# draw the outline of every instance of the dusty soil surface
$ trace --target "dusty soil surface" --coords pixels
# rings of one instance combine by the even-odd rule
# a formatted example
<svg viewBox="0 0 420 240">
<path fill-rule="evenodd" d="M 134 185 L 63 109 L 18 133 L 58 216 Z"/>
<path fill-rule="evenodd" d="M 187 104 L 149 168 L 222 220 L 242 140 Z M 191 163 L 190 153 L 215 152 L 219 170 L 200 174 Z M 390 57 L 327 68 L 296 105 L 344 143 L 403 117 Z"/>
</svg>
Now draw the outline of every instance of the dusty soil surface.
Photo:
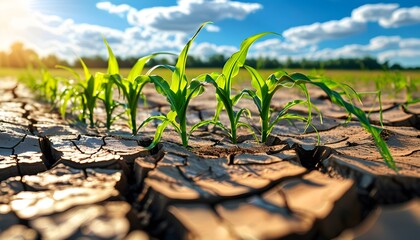
<svg viewBox="0 0 420 240">
<path fill-rule="evenodd" d="M 384 113 L 385 130 L 383 134 L 399 169 L 398 174 L 387 167 L 376 149 L 372 139 L 355 121 L 345 123 L 346 113 L 333 105 L 320 92 L 315 92 L 313 100 L 324 114 L 324 123 L 314 122 L 320 132 L 321 144 L 315 147 L 317 136 L 311 128 L 304 134 L 304 124 L 280 122 L 266 144 L 257 144 L 245 129 L 240 131 L 239 144 L 231 144 L 220 129 L 211 126 L 200 129 L 191 137 L 189 149 L 182 147 L 178 136 L 170 128 L 165 132 L 162 142 L 152 150 L 146 149 L 158 123 L 152 123 L 135 136 L 130 135 L 123 119 L 118 120 L 110 132 L 100 127 L 91 129 L 78 123 L 63 120 L 48 105 L 36 100 L 28 90 L 11 79 L 0 79 L 0 239 L 75 239 L 82 238 L 105 239 L 329 239 L 408 239 L 420 233 L 420 148 L 419 105 L 405 109 L 400 103 L 389 102 Z M 188 118 L 189 125 L 211 117 L 215 108 L 214 96 L 210 88 L 205 94 L 193 100 Z M 149 116 L 164 113 L 169 109 L 164 98 L 154 93 L 153 89 L 145 88 L 148 105 L 139 109 L 138 122 Z M 273 103 L 273 108 L 279 108 L 290 99 L 298 96 L 293 92 L 286 96 L 278 96 Z M 258 120 L 255 108 L 250 107 L 255 117 L 248 120 L 258 130 Z M 379 121 L 378 111 L 373 110 L 369 117 L 375 124 Z M 98 110 L 97 118 L 104 120 L 104 111 Z M 240 105 L 251 106 L 251 101 L 243 101 Z M 226 123 L 227 119 L 223 113 L 220 119 Z M 305 109 L 297 109 L 296 112 L 304 113 Z"/>
</svg>

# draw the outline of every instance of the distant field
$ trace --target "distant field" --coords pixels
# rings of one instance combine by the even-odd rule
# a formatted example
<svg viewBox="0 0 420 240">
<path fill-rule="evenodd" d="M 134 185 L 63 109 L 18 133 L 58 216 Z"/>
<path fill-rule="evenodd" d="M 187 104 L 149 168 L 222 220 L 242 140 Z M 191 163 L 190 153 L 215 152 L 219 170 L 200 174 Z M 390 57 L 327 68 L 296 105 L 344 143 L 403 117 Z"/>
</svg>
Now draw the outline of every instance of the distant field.
<svg viewBox="0 0 420 240">
<path fill-rule="evenodd" d="M 286 69 L 287 72 L 300 72 L 309 75 L 322 75 L 334 80 L 348 83 L 358 89 L 358 84 L 363 83 L 364 87 L 370 83 L 374 83 L 375 80 L 383 81 L 387 80 L 387 82 L 398 77 L 407 79 L 413 82 L 420 88 L 420 71 L 399 71 L 395 72 L 389 71 L 389 72 L 378 70 L 319 70 L 297 69 Z M 0 68 L 0 77 L 8 76 L 17 77 L 23 76 L 27 70 L 21 69 Z M 216 71 L 220 72 L 222 69 L 202 68 L 191 68 L 187 70 L 187 75 L 190 79 L 204 73 L 207 73 Z M 249 84 L 250 77 L 246 70 L 242 69 L 241 70 L 237 78 L 237 83 L 243 85 Z M 51 69 L 51 71 L 54 76 L 65 77 L 73 77 L 67 71 L 56 69 Z M 170 72 L 167 70 L 161 69 L 154 72 L 169 80 L 170 78 Z M 271 69 L 269 70 L 260 70 L 260 73 L 265 77 L 267 77 L 276 70 Z M 91 73 L 100 72 L 106 72 L 106 69 L 91 69 Z M 127 76 L 129 69 L 121 69 L 122 75 Z M 82 74 L 82 69 L 77 70 Z"/>
</svg>

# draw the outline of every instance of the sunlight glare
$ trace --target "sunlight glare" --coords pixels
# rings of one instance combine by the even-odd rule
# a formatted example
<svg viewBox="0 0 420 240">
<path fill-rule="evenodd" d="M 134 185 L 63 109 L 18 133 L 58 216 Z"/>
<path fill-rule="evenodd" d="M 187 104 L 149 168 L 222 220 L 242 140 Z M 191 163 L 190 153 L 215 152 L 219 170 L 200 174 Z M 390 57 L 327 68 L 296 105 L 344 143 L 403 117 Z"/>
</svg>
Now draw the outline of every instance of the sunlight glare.
<svg viewBox="0 0 420 240">
<path fill-rule="evenodd" d="M 30 8 L 36 0 L 15 0 L 11 1 L 0 1 L 0 36 L 2 37 L 2 41 L 0 41 L 0 50 L 7 49 L 14 41 L 22 41 L 24 40 L 30 26 L 34 24 L 35 20 L 35 12 Z"/>
<path fill-rule="evenodd" d="M 21 29 L 25 27 L 27 23 L 28 18 L 30 14 L 30 7 L 29 9 L 30 3 L 34 0 L 30 1 L 19 0 L 15 0 L 13 1 L 2 1 L 0 4 L 0 24 L 3 26 L 9 27 L 11 28 L 7 30 L 14 32 L 12 31 L 16 29 Z"/>
</svg>

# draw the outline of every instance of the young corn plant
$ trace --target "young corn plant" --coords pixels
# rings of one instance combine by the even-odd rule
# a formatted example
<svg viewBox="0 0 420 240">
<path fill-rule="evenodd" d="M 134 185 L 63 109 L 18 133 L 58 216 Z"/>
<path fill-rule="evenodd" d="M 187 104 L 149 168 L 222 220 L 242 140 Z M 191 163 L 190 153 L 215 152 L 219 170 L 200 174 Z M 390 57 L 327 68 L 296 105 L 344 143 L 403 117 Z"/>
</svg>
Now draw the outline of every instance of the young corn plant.
<svg viewBox="0 0 420 240">
<path fill-rule="evenodd" d="M 238 127 L 246 127 L 252 131 L 251 126 L 247 123 L 239 121 L 242 114 L 246 114 L 250 115 L 250 111 L 246 108 L 242 108 L 237 111 L 234 110 L 234 107 L 244 94 L 244 92 L 234 95 L 232 95 L 232 82 L 234 77 L 238 75 L 240 67 L 244 65 L 249 48 L 254 42 L 260 38 L 273 33 L 269 32 L 259 33 L 244 40 L 241 44 L 239 51 L 233 54 L 227 61 L 224 66 L 221 74 L 215 73 L 205 75 L 205 82 L 212 84 L 216 90 L 216 95 L 218 103 L 215 115 L 212 123 L 221 127 L 226 131 L 232 143 L 237 143 L 237 131 Z M 230 123 L 230 128 L 225 127 L 218 119 L 223 108 L 226 110 Z"/>
<path fill-rule="evenodd" d="M 370 122 L 363 110 L 352 104 L 343 99 L 340 93 L 333 90 L 325 83 L 321 81 L 313 81 L 303 74 L 299 73 L 294 73 L 290 75 L 285 75 L 280 78 L 282 79 L 293 82 L 297 84 L 310 84 L 318 87 L 325 92 L 333 103 L 345 109 L 348 113 L 352 114 L 357 117 L 360 123 L 365 130 L 372 135 L 373 138 L 378 150 L 383 158 L 388 167 L 397 171 L 397 168 L 387 145 L 380 135 L 382 129 L 381 129 L 370 124 Z"/>
<path fill-rule="evenodd" d="M 304 82 L 291 81 L 287 78 L 283 78 L 287 73 L 280 71 L 269 76 L 265 81 L 257 70 L 249 66 L 245 65 L 245 69 L 249 72 L 252 78 L 251 82 L 254 90 L 243 90 L 243 92 L 249 95 L 253 100 L 258 110 L 261 122 L 261 142 L 265 143 L 268 137 L 276 124 L 283 119 L 289 120 L 293 119 L 307 122 L 306 128 L 311 125 L 312 115 L 312 108 L 313 108 L 308 90 Z M 272 118 L 272 112 L 270 108 L 274 94 L 281 88 L 290 88 L 293 87 L 298 87 L 302 90 L 306 97 L 306 100 L 293 100 L 289 102 L 278 112 L 276 117 Z M 288 113 L 288 110 L 297 105 L 306 105 L 308 109 L 308 117 L 304 117 L 293 113 Z"/>
<path fill-rule="evenodd" d="M 418 94 L 418 89 L 416 83 L 408 77 L 406 79 L 407 82 L 406 87 L 406 102 L 403 107 L 407 107 L 409 105 L 414 104 L 420 102 L 420 97 L 416 96 L 412 96 L 417 92 Z"/>
<path fill-rule="evenodd" d="M 116 58 L 111 48 L 105 38 L 103 39 L 108 51 L 108 68 L 106 74 L 102 73 L 96 73 L 95 76 L 96 81 L 100 82 L 102 90 L 98 97 L 102 102 L 103 102 L 106 114 L 106 128 L 109 130 L 112 124 L 118 116 L 113 117 L 113 113 L 116 108 L 122 105 L 118 101 L 114 100 L 113 94 L 114 92 L 115 81 L 111 76 L 115 75 L 119 75 L 119 66 Z"/>
<path fill-rule="evenodd" d="M 67 105 L 73 96 L 72 88 L 71 83 L 68 79 L 59 77 L 53 76 L 49 70 L 43 67 L 41 70 L 41 81 L 32 83 L 35 90 L 39 90 L 41 93 L 41 97 L 46 100 L 54 108 L 58 109 L 58 110 L 64 120 L 66 115 Z"/>
<path fill-rule="evenodd" d="M 362 105 L 363 105 L 362 98 L 363 95 L 374 95 L 374 100 L 378 99 L 379 107 L 380 118 L 380 122 L 381 126 L 383 126 L 382 119 L 382 98 L 381 91 L 365 92 L 356 91 L 356 90 L 349 85 L 345 83 L 341 83 L 336 81 L 334 81 L 325 76 L 321 76 L 317 75 L 319 76 L 308 76 L 312 81 L 316 81 L 324 83 L 326 86 L 332 90 L 336 90 L 340 95 L 345 96 L 346 96 L 346 98 L 351 104 L 355 105 L 354 100 L 358 102 Z M 352 119 L 352 114 L 348 112 L 348 117 L 346 121 L 346 123 L 351 121 Z M 367 114 L 370 114 L 371 110 L 370 112 Z"/>
<path fill-rule="evenodd" d="M 58 78 L 53 76 L 47 69 L 41 69 L 41 77 L 42 75 L 41 83 L 39 87 L 42 93 L 43 98 L 47 100 L 49 104 L 55 104 L 56 101 L 58 96 L 58 90 L 59 80 Z"/>
<path fill-rule="evenodd" d="M 308 90 L 306 87 L 307 84 L 315 85 L 324 91 L 334 104 L 344 108 L 350 115 L 355 115 L 358 119 L 363 127 L 372 135 L 379 151 L 388 166 L 393 169 L 397 170 L 395 163 L 384 140 L 380 136 L 381 130 L 371 125 L 365 113 L 357 107 L 343 99 L 342 95 L 346 95 L 350 101 L 354 98 L 360 101 L 360 96 L 354 89 L 347 85 L 336 83 L 330 80 L 323 79 L 313 80 L 302 74 L 296 73 L 289 75 L 285 72 L 281 71 L 271 75 L 265 82 L 256 69 L 249 66 L 244 66 L 252 76 L 252 85 L 255 90 L 242 90 L 252 98 L 259 111 L 261 122 L 261 139 L 264 143 L 276 123 L 283 119 L 297 119 L 307 122 L 307 128 L 311 123 L 311 112 L 313 107 L 320 113 L 318 109 L 312 105 Z M 289 86 L 298 86 L 305 94 L 307 100 L 294 100 L 287 103 L 282 110 L 278 112 L 277 116 L 271 121 L 270 103 L 275 92 L 281 88 Z M 308 118 L 298 115 L 287 113 L 288 110 L 299 104 L 305 104 L 308 108 Z M 340 93 L 333 90 L 330 88 L 338 88 L 343 91 Z"/>
<path fill-rule="evenodd" d="M 207 23 L 203 23 L 193 36 L 187 43 L 179 55 L 175 66 L 163 65 L 159 65 L 154 68 L 163 67 L 172 71 L 172 80 L 170 85 L 166 80 L 159 76 L 150 75 L 150 80 L 155 86 L 157 92 L 165 96 L 172 109 L 166 115 L 160 116 L 152 116 L 148 118 L 141 124 L 140 128 L 144 126 L 152 120 L 158 120 L 163 121 L 159 125 L 153 140 L 149 148 L 154 147 L 159 141 L 165 129 L 169 124 L 173 126 L 175 130 L 180 136 L 184 147 L 188 147 L 188 141 L 191 134 L 194 130 L 206 123 L 200 122 L 193 126 L 190 131 L 187 131 L 187 119 L 186 115 L 188 106 L 191 99 L 203 92 L 203 83 L 195 79 L 188 81 L 185 72 L 186 64 L 189 48 L 198 34 Z"/>
<path fill-rule="evenodd" d="M 94 118 L 94 110 L 96 106 L 97 99 L 98 99 L 101 92 L 101 87 L 102 83 L 100 78 L 95 78 L 90 72 L 88 68 L 82 59 L 80 59 L 84 72 L 85 77 L 83 80 L 78 73 L 72 69 L 64 66 L 56 66 L 60 68 L 67 70 L 73 74 L 76 78 L 77 82 L 75 86 L 69 91 L 69 95 L 71 95 L 76 98 L 80 98 L 78 102 L 76 99 L 75 103 L 78 103 L 77 109 L 81 111 L 80 120 L 85 121 L 87 114 L 89 121 L 90 126 L 92 129 L 95 125 Z"/>
<path fill-rule="evenodd" d="M 130 71 L 126 79 L 119 74 L 110 74 L 111 81 L 115 83 L 118 87 L 119 91 L 122 92 L 124 99 L 125 97 L 126 103 L 124 104 L 128 120 L 128 124 L 131 129 L 133 135 L 136 135 L 138 131 L 136 118 L 137 116 L 138 102 L 142 94 L 142 89 L 147 83 L 151 81 L 150 76 L 146 75 L 141 75 L 144 67 L 147 62 L 154 57 L 161 54 L 168 54 L 166 53 L 156 53 L 140 58 Z"/>
<path fill-rule="evenodd" d="M 39 89 L 39 84 L 40 79 L 38 75 L 38 71 L 35 71 L 33 67 L 32 66 L 28 66 L 26 70 L 19 74 L 18 79 L 18 81 L 22 83 L 26 86 L 31 90 L 37 93 L 36 91 Z"/>
<path fill-rule="evenodd" d="M 80 106 L 77 101 L 82 100 L 77 97 L 74 85 L 73 80 L 67 80 L 63 82 L 63 85 L 60 90 L 61 94 L 60 93 L 58 104 L 57 103 L 58 110 L 62 118 L 65 119 L 66 117 L 67 112 L 69 104 L 70 103 L 71 108 L 71 112 L 74 112 L 78 106 Z M 82 119 L 79 115 L 79 120 L 83 120 Z"/>
</svg>

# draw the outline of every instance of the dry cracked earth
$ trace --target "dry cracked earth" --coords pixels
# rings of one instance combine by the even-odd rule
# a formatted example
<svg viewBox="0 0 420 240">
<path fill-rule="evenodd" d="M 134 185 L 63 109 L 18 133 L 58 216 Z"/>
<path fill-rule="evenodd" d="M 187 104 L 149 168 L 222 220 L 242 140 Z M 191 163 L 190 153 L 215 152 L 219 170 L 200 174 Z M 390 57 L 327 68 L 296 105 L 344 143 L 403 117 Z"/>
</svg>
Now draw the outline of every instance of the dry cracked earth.
<svg viewBox="0 0 420 240">
<path fill-rule="evenodd" d="M 154 150 L 146 150 L 157 123 L 151 124 L 135 136 L 131 136 L 123 120 L 118 120 L 110 132 L 100 128 L 91 129 L 64 120 L 47 105 L 34 98 L 32 93 L 11 79 L 1 79 L 0 90 L 0 239 L 263 239 L 412 239 L 420 233 L 420 105 L 404 109 L 396 102 L 387 102 L 384 114 L 386 129 L 383 134 L 400 169 L 398 173 L 387 168 L 376 149 L 370 136 L 366 134 L 357 122 L 344 123 L 347 115 L 328 101 L 322 94 L 314 95 L 313 99 L 324 114 L 324 124 L 315 123 L 320 133 L 321 145 L 315 148 L 316 134 L 311 129 L 302 135 L 303 124 L 297 123 L 293 126 L 287 123 L 279 123 L 266 145 L 256 143 L 245 130 L 240 133 L 239 145 L 231 145 L 220 129 L 211 126 L 198 130 L 191 139 L 189 149 L 183 148 L 177 135 L 169 129 L 165 133 L 162 141 Z M 210 90 L 193 100 L 188 118 L 189 124 L 212 117 L 215 106 L 215 100 Z M 139 122 L 151 115 L 166 112 L 169 108 L 164 99 L 147 88 L 148 105 L 139 109 Z M 273 109 L 280 106 L 289 100 L 280 95 L 274 102 Z M 372 123 L 378 123 L 379 115 L 375 108 L 370 115 Z M 96 118 L 104 120 L 104 112 L 99 109 Z M 258 117 L 249 122 L 258 124 Z M 250 105 L 246 100 L 242 105 Z"/>
</svg>

